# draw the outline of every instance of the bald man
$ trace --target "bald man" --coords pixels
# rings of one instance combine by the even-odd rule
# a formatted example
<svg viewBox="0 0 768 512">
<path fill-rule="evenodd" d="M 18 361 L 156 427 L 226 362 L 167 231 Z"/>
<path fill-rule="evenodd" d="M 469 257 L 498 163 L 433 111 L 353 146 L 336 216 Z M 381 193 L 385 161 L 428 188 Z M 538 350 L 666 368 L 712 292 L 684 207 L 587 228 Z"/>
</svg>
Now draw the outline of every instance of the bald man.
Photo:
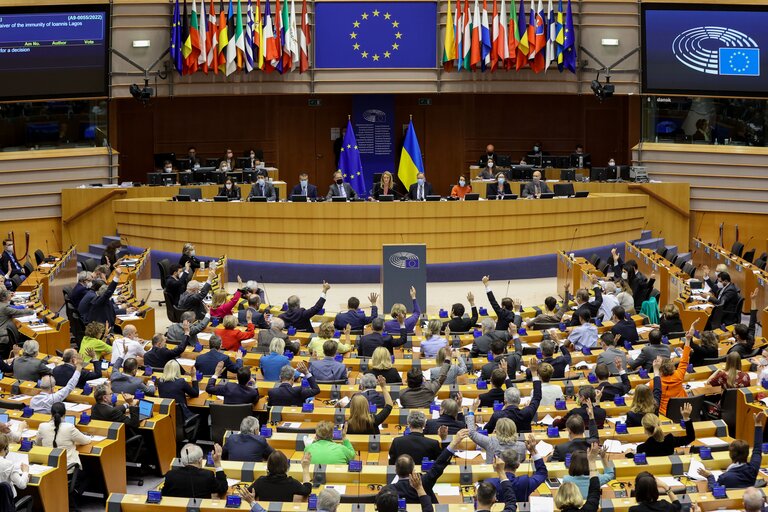
<svg viewBox="0 0 768 512">
<path fill-rule="evenodd" d="M 541 171 L 536 170 L 533 174 L 533 181 L 526 184 L 523 190 L 523 197 L 528 198 L 540 198 L 542 193 L 549 193 L 551 192 L 546 183 L 542 178 Z"/>
<path fill-rule="evenodd" d="M 765 498 L 762 491 L 754 487 L 750 487 L 744 490 L 743 496 L 744 512 L 761 512 L 766 503 Z"/>
<path fill-rule="evenodd" d="M 493 144 L 488 144 L 486 147 L 486 152 L 480 157 L 479 162 L 479 167 L 486 167 L 489 160 L 496 161 L 495 149 Z"/>
<path fill-rule="evenodd" d="M 142 360 L 145 353 L 145 347 L 148 342 L 139 337 L 137 329 L 134 325 L 129 324 L 123 328 L 123 339 L 119 338 L 114 341 L 112 346 L 111 361 L 113 366 L 118 359 L 126 360 L 130 358 L 134 358 L 139 359 L 139 363 L 143 364 Z"/>
</svg>

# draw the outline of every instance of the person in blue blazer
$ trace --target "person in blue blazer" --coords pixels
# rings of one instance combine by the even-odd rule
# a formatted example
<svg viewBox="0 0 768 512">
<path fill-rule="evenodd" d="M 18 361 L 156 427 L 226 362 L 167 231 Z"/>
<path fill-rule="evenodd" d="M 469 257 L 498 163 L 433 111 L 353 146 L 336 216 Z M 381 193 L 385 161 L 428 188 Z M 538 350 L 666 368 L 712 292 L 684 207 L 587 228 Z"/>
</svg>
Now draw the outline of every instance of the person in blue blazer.
<svg viewBox="0 0 768 512">
<path fill-rule="evenodd" d="M 209 351 L 197 357 L 195 361 L 195 369 L 205 375 L 212 375 L 215 373 L 218 363 L 222 362 L 224 366 L 223 373 L 223 378 L 227 379 L 227 371 L 236 374 L 242 366 L 242 354 L 238 350 L 236 362 L 232 362 L 228 355 L 220 351 L 222 341 L 219 336 L 212 334 L 209 343 Z"/>
<path fill-rule="evenodd" d="M 371 316 L 366 316 L 363 310 L 358 310 L 361 301 L 356 297 L 350 297 L 348 300 L 348 311 L 344 312 L 339 312 L 334 319 L 334 328 L 338 330 L 344 330 L 348 324 L 352 330 L 363 330 L 364 327 L 372 322 L 372 320 L 378 316 L 377 302 L 378 298 L 378 294 L 372 292 L 368 297 L 371 304 Z"/>
<path fill-rule="evenodd" d="M 308 175 L 306 172 L 302 172 L 299 176 L 299 183 L 293 188 L 291 192 L 291 196 L 296 195 L 306 196 L 310 200 L 317 200 L 318 197 L 317 192 L 317 187 L 309 183 Z"/>
</svg>

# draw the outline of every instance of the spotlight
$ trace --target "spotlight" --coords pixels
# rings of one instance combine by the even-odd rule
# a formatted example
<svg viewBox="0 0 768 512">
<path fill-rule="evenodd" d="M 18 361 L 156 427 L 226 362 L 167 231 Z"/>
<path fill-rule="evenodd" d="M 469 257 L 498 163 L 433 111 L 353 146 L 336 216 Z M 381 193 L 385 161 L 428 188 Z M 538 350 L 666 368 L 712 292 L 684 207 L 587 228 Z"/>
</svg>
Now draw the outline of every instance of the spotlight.
<svg viewBox="0 0 768 512">
<path fill-rule="evenodd" d="M 148 86 L 148 79 L 144 79 L 144 87 L 140 87 L 138 84 L 133 84 L 128 88 L 133 98 L 145 104 L 149 102 L 154 92 L 153 88 Z"/>
<path fill-rule="evenodd" d="M 606 81 L 604 85 L 599 82 L 599 71 L 596 79 L 591 82 L 591 89 L 597 98 L 601 101 L 605 99 L 613 96 L 615 89 L 614 85 L 610 83 L 610 76 L 606 74 Z"/>
</svg>

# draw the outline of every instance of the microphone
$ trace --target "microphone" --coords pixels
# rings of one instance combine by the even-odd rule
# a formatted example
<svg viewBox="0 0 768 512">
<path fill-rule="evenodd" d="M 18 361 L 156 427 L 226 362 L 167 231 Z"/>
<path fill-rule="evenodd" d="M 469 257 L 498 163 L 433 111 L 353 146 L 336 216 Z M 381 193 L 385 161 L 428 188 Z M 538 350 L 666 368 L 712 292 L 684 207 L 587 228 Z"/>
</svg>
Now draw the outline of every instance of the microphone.
<svg viewBox="0 0 768 512">
<path fill-rule="evenodd" d="M 506 297 L 510 296 L 508 292 L 511 280 L 508 280 L 507 285 L 505 296 Z"/>
<path fill-rule="evenodd" d="M 46 246 L 46 256 L 50 256 L 51 253 L 50 253 L 48 240 L 46 238 L 45 242 Z"/>
<path fill-rule="evenodd" d="M 265 298 L 267 302 L 268 305 L 272 305 L 271 304 L 269 300 L 268 295 L 263 277 L 262 273 L 261 275 L 260 273 L 259 277 L 262 287 L 264 290 Z"/>
<path fill-rule="evenodd" d="M 579 227 L 577 227 L 579 226 L 575 227 L 574 231 L 570 245 L 569 252 L 568 250 L 568 254 L 569 256 L 573 248 L 573 245 L 575 241 L 575 237 L 578 231 Z"/>
<path fill-rule="evenodd" d="M 743 255 L 747 248 L 749 243 L 751 242 L 754 237 L 755 236 L 751 236 L 744 245 L 744 247 L 742 250 L 742 255 Z"/>
<path fill-rule="evenodd" d="M 63 249 L 62 245 L 59 242 L 54 229 L 51 229 L 51 232 L 53 236 L 54 241 L 55 241 L 60 249 Z"/>
</svg>

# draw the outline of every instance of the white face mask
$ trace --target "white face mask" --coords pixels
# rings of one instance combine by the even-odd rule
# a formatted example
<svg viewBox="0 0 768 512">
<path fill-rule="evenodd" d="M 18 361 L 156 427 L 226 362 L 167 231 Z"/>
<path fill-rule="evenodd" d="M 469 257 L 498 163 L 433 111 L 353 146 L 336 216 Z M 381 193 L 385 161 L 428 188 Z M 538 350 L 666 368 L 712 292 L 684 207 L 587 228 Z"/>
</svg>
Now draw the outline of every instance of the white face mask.
<svg viewBox="0 0 768 512">
<path fill-rule="evenodd" d="M 717 287 L 720 289 L 724 288 L 724 283 L 722 281 L 718 281 L 717 283 Z"/>
<path fill-rule="evenodd" d="M 306 187 L 307 183 L 308 185 L 308 180 L 300 180 L 300 184 L 305 187 Z"/>
<path fill-rule="evenodd" d="M 621 275 L 621 277 L 623 280 L 627 280 L 628 278 L 628 273 L 625 271 L 623 271 Z"/>
<path fill-rule="evenodd" d="M 490 161 L 489 161 L 487 165 L 488 165 L 488 168 L 493 168 L 494 166 L 494 162 Z"/>
<path fill-rule="evenodd" d="M 264 179 L 258 179 L 258 184 L 261 186 L 263 186 L 265 182 Z"/>
<path fill-rule="evenodd" d="M 189 255 L 192 257 L 194 257 L 196 253 L 195 250 L 191 250 L 193 251 L 190 251 Z"/>
<path fill-rule="evenodd" d="M 227 184 L 225 185 L 227 189 L 231 189 L 232 188 L 232 184 Z"/>
<path fill-rule="evenodd" d="M 501 185 L 503 185 L 505 182 L 505 178 L 501 177 L 497 178 L 498 183 Z"/>
<path fill-rule="evenodd" d="M 464 187 L 466 183 L 466 181 L 464 180 L 459 180 L 459 185 L 462 187 Z"/>
<path fill-rule="evenodd" d="M 612 167 L 615 166 L 615 161 L 611 160 L 608 165 Z"/>
</svg>

